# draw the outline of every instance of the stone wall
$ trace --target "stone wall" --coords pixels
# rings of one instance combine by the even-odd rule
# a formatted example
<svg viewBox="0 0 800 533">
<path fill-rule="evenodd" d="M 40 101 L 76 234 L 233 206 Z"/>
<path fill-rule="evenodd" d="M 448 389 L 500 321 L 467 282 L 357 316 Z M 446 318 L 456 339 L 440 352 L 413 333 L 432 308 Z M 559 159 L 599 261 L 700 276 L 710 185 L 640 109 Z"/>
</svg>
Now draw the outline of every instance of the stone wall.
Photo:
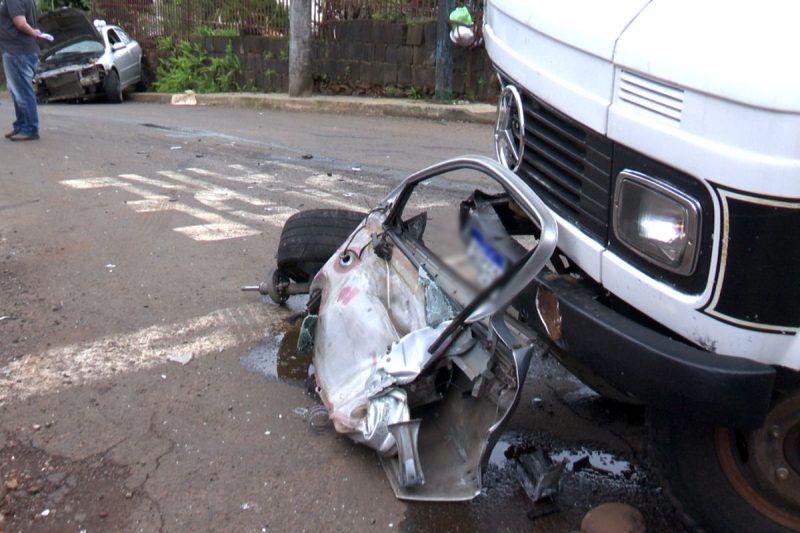
<svg viewBox="0 0 800 533">
<path fill-rule="evenodd" d="M 312 57 L 316 93 L 368 95 L 421 98 L 433 95 L 435 84 L 435 62 L 436 28 L 435 22 L 420 24 L 391 23 L 368 20 L 338 21 L 326 29 L 327 38 L 318 38 L 313 41 Z M 233 37 L 199 37 L 194 40 L 203 44 L 210 54 L 224 55 L 228 42 L 239 57 L 242 67 L 242 82 L 248 89 L 266 92 L 288 92 L 289 39 L 255 36 Z M 469 49 L 453 46 L 454 63 L 453 90 L 455 97 L 475 100 L 494 101 L 498 93 L 497 81 L 483 46 Z"/>
</svg>

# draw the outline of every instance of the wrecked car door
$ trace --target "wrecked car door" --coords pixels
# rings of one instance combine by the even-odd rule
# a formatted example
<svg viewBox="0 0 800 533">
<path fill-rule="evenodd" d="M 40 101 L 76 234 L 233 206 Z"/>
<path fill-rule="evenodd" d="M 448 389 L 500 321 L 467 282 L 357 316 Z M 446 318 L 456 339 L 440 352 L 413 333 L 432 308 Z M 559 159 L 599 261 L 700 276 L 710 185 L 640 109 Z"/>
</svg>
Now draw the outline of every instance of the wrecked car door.
<svg viewBox="0 0 800 533">
<path fill-rule="evenodd" d="M 500 431 L 517 404 L 531 355 L 532 338 L 507 310 L 511 301 L 530 283 L 550 259 L 557 241 L 557 226 L 552 214 L 520 178 L 486 157 L 466 156 L 437 164 L 408 177 L 374 209 L 322 268 L 311 283 L 308 313 L 301 330 L 301 349 L 313 346 L 313 359 L 318 391 L 336 430 L 377 451 L 397 497 L 412 500 L 454 501 L 471 499 L 480 492 L 482 471 Z M 477 191 L 459 207 L 459 232 L 450 239 L 461 240 L 469 254 L 475 257 L 466 272 L 452 266 L 426 243 L 426 212 L 404 217 L 411 194 L 424 182 L 453 172 L 474 172 L 500 186 L 498 195 Z M 535 236 L 529 248 L 512 238 L 511 231 Z"/>
</svg>

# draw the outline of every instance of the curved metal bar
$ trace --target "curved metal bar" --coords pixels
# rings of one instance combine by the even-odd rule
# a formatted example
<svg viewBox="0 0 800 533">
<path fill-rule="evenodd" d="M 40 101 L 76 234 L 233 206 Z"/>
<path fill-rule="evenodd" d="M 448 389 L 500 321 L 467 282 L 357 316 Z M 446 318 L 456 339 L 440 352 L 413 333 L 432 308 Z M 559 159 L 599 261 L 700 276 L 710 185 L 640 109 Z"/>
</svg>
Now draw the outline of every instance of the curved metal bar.
<svg viewBox="0 0 800 533">
<path fill-rule="evenodd" d="M 413 174 L 400 183 L 384 200 L 382 207 L 390 211 L 383 225 L 387 228 L 396 226 L 405 207 L 414 189 L 421 183 L 446 173 L 461 170 L 475 170 L 498 182 L 523 211 L 540 227 L 539 241 L 535 249 L 524 258 L 524 262 L 502 286 L 493 291 L 466 318 L 465 323 L 473 323 L 504 311 L 518 293 L 533 281 L 535 277 L 544 267 L 555 250 L 558 236 L 557 223 L 549 209 L 544 203 L 520 177 L 488 157 L 476 155 L 467 155 L 437 163 Z"/>
</svg>

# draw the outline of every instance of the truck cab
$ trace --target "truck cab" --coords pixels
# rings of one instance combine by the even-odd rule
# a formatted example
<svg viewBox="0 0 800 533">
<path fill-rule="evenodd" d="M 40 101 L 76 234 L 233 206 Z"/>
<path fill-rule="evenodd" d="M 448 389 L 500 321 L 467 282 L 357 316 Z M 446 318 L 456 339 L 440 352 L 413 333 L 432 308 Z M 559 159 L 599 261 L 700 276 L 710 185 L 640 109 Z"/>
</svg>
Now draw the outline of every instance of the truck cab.
<svg viewBox="0 0 800 533">
<path fill-rule="evenodd" d="M 800 266 L 800 70 L 794 67 L 800 54 L 800 5 L 785 0 L 769 0 L 758 4 L 712 0 L 644 0 L 594 1 L 486 0 L 482 35 L 502 86 L 495 135 L 497 158 L 522 178 L 546 203 L 558 222 L 558 259 L 552 273 L 540 277 L 534 296 L 518 303 L 519 312 L 549 338 L 562 361 L 586 381 L 618 398 L 648 404 L 653 414 L 654 439 L 670 487 L 688 522 L 711 530 L 800 531 L 800 284 L 796 279 Z"/>
</svg>

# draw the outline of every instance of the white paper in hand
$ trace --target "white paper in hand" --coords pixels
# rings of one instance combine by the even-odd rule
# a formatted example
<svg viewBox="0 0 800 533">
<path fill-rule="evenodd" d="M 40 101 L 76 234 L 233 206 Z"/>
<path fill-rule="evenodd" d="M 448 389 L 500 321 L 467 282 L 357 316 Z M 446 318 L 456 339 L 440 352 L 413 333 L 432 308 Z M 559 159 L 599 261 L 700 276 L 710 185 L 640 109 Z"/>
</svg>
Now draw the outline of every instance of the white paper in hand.
<svg viewBox="0 0 800 533">
<path fill-rule="evenodd" d="M 54 36 L 48 33 L 41 32 L 41 38 L 51 42 L 54 41 Z"/>
</svg>

